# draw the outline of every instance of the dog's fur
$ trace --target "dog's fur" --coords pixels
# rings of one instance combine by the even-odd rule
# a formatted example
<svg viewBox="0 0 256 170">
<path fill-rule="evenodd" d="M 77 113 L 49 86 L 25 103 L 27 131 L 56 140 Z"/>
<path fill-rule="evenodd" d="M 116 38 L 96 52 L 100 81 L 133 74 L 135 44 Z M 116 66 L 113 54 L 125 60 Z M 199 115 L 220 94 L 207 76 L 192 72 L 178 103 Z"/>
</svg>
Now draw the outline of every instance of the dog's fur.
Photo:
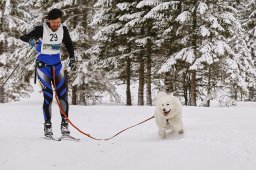
<svg viewBox="0 0 256 170">
<path fill-rule="evenodd" d="M 159 129 L 159 134 L 162 138 L 166 138 L 167 130 L 173 130 L 171 131 L 178 132 L 181 136 L 184 132 L 183 128 L 182 115 L 182 105 L 180 101 L 172 94 L 167 94 L 164 92 L 160 92 L 157 97 L 155 115 L 154 115 L 156 123 Z"/>
</svg>

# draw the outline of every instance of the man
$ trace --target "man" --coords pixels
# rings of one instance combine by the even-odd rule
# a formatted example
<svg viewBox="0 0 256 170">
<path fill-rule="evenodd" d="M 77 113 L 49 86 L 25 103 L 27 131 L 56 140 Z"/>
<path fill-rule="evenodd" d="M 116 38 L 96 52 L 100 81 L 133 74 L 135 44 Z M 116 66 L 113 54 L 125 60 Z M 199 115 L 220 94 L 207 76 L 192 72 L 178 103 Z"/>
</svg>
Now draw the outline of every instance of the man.
<svg viewBox="0 0 256 170">
<path fill-rule="evenodd" d="M 69 66 L 73 69 L 75 62 L 73 45 L 68 31 L 67 27 L 61 24 L 62 16 L 62 11 L 58 9 L 52 9 L 48 14 L 47 18 L 48 22 L 44 23 L 40 26 L 36 26 L 31 32 L 20 37 L 21 40 L 29 43 L 33 47 L 35 48 L 38 53 L 36 61 L 37 70 L 37 76 L 41 85 L 43 93 L 44 98 L 43 107 L 44 121 L 45 119 L 44 128 L 44 135 L 51 138 L 53 134 L 52 132 L 51 115 L 51 107 L 53 99 L 53 90 L 52 86 L 53 80 L 53 66 L 55 70 L 56 83 L 56 87 L 57 95 L 62 107 L 68 117 L 69 106 L 68 103 L 66 81 L 63 72 L 63 67 L 61 63 L 60 56 L 60 51 L 61 43 L 65 43 L 64 44 L 69 54 L 70 61 Z M 68 122 L 62 114 L 61 129 L 62 135 L 68 135 L 71 133 L 68 129 Z"/>
</svg>

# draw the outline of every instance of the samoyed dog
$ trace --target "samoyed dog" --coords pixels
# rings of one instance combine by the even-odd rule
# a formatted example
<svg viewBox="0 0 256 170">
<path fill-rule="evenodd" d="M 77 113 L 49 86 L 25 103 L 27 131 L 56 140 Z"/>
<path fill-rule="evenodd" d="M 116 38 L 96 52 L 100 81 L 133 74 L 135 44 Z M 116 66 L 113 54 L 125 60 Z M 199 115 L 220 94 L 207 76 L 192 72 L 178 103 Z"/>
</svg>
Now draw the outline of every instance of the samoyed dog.
<svg viewBox="0 0 256 170">
<path fill-rule="evenodd" d="M 160 92 L 157 97 L 156 106 L 156 110 L 154 115 L 156 123 L 159 129 L 159 133 L 160 137 L 165 138 L 166 138 L 167 132 L 168 130 L 176 132 L 181 135 L 184 133 L 183 127 L 182 116 L 182 105 L 178 98 L 177 98 L 171 94 L 167 94 L 164 92 Z"/>
</svg>

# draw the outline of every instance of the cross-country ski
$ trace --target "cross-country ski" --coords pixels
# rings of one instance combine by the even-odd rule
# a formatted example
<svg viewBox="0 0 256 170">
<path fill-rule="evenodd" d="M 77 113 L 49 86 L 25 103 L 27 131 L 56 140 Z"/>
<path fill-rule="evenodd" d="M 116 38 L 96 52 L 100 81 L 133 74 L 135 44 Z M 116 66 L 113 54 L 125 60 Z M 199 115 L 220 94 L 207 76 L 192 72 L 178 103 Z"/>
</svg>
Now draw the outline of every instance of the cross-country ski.
<svg viewBox="0 0 256 170">
<path fill-rule="evenodd" d="M 81 140 L 79 139 L 69 135 L 62 135 L 62 136 L 57 138 L 57 141 L 60 141 L 65 140 L 78 142 Z"/>
</svg>

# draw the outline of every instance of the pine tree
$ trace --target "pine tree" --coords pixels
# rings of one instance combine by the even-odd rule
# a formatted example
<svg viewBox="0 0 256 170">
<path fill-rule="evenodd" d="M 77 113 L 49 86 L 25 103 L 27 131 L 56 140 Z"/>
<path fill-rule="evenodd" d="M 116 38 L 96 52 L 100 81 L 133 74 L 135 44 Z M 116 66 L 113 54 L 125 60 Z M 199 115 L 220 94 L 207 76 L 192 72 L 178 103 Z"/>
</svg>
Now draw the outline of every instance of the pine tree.
<svg viewBox="0 0 256 170">
<path fill-rule="evenodd" d="M 106 4 L 102 4 L 103 0 L 95 4 L 102 8 L 102 12 L 96 21 L 102 29 L 96 34 L 95 39 L 99 42 L 98 47 L 101 47 L 100 56 L 105 56 L 100 58 L 106 62 L 112 59 L 116 62 L 114 70 L 118 72 L 120 78 L 125 77 L 125 82 L 127 85 L 127 105 L 131 105 L 130 84 L 130 80 L 133 76 L 136 83 L 137 79 L 139 83 L 138 96 L 138 105 L 144 105 L 144 95 L 145 83 L 147 84 L 146 91 L 147 105 L 152 105 L 151 91 L 152 75 L 152 65 L 153 61 L 152 56 L 156 50 L 156 46 L 155 42 L 157 35 L 156 36 L 157 25 L 153 25 L 152 19 L 150 17 L 146 18 L 146 14 L 153 8 L 151 7 L 155 5 L 159 2 L 154 2 L 153 4 L 142 1 L 133 1 L 132 3 L 129 1 L 122 1 L 118 3 L 116 1 L 112 1 L 106 7 Z M 126 66 L 122 64 L 126 62 Z"/>
<path fill-rule="evenodd" d="M 256 18 L 256 2 L 252 0 L 241 0 L 237 5 L 239 9 L 240 17 L 240 19 L 242 23 L 242 25 L 246 32 L 243 38 L 247 44 L 248 51 L 246 52 L 250 53 L 245 56 L 251 56 L 251 61 L 254 68 L 256 67 Z M 248 100 L 255 101 L 256 101 L 256 97 L 255 96 L 256 92 L 255 75 L 255 69 L 252 69 L 247 67 L 246 69 L 250 71 L 245 75 L 247 78 L 248 87 L 248 91 L 249 95 L 248 96 Z"/>
<path fill-rule="evenodd" d="M 149 81 L 153 86 L 155 85 L 158 90 L 164 90 L 167 92 L 172 92 L 176 91 L 174 84 L 174 80 L 171 80 L 175 71 L 162 74 L 156 74 L 163 62 L 167 60 L 167 56 L 174 52 L 177 52 L 178 46 L 175 41 L 178 37 L 176 36 L 174 31 L 177 25 L 174 20 L 175 16 L 178 12 L 180 8 L 180 1 L 157 1 L 159 0 L 149 1 L 144 1 L 140 1 L 137 7 L 144 9 L 146 9 L 146 13 L 143 18 L 144 18 L 147 31 L 145 37 L 147 39 L 145 47 L 145 52 L 147 55 L 145 59 L 146 60 L 151 71 L 148 71 L 148 66 L 146 73 L 149 78 L 152 74 L 153 81 Z M 162 79 L 164 83 L 162 84 Z"/>
<path fill-rule="evenodd" d="M 32 91 L 32 88 L 27 78 L 33 72 L 24 72 L 25 64 L 30 61 L 29 57 L 31 57 L 31 53 L 32 51 L 27 48 L 22 48 L 22 44 L 18 37 L 19 37 L 20 26 L 24 23 L 24 18 L 22 17 L 23 13 L 19 10 L 19 1 L 6 0 L 6 1 L 1 2 L 1 10 L 0 14 L 1 22 L 1 31 L 0 35 L 1 49 L 1 63 L 3 66 L 1 67 L 2 71 L 1 78 L 1 83 L 6 83 L 4 86 L 4 92 L 6 97 L 6 101 L 19 99 L 19 97 L 23 97 L 28 96 L 30 91 Z M 17 65 L 18 65 L 17 69 L 11 77 L 8 76 L 13 72 Z M 30 66 L 25 66 L 28 67 Z"/>
<path fill-rule="evenodd" d="M 76 49 L 77 67 L 76 71 L 70 75 L 70 81 L 72 85 L 73 104 L 78 100 L 80 104 L 86 104 L 86 100 L 89 99 L 94 98 L 105 92 L 107 92 L 116 102 L 120 102 L 120 98 L 117 94 L 114 87 L 111 82 L 108 75 L 96 66 L 93 55 L 87 51 L 89 48 L 93 47 L 94 43 L 92 39 L 92 35 L 94 30 L 88 23 L 91 21 L 92 16 L 95 12 L 95 8 L 93 7 L 93 3 L 89 1 L 77 1 L 72 7 L 72 11 L 68 12 L 72 14 L 68 20 L 72 26 L 72 33 L 73 37 L 77 37 L 74 40 Z"/>
<path fill-rule="evenodd" d="M 118 19 L 127 9 L 127 8 L 131 7 L 131 3 L 119 4 L 119 8 L 116 8 L 118 2 L 114 1 L 102 1 L 100 0 L 95 3 L 94 7 L 99 8 L 91 24 L 92 25 L 99 28 L 99 31 L 95 34 L 94 39 L 98 42 L 95 46 L 88 51 L 95 56 L 96 60 L 103 70 L 108 71 L 112 75 L 112 79 L 116 79 L 118 77 L 126 82 L 127 86 L 126 93 L 127 98 L 126 101 L 126 105 L 132 105 L 131 96 L 130 86 L 131 74 L 131 65 L 132 49 L 132 45 L 129 41 L 127 36 L 121 36 L 122 29 L 119 36 L 115 35 L 119 33 L 115 32 L 124 24 Z M 127 30 L 123 30 L 127 34 L 132 34 Z M 125 7 L 121 6 L 125 4 Z"/>
<path fill-rule="evenodd" d="M 220 83 L 230 87 L 230 83 L 225 82 L 230 75 L 242 75 L 242 72 L 228 72 L 228 70 L 232 70 L 232 67 L 239 57 L 235 52 L 235 51 L 230 44 L 230 40 L 239 32 L 235 30 L 241 30 L 241 26 L 237 19 L 232 7 L 222 1 L 212 2 L 214 1 L 203 1 L 196 0 L 192 1 L 181 1 L 181 13 L 176 17 L 175 21 L 179 22 L 179 25 L 175 32 L 178 37 L 177 42 L 182 48 L 177 52 L 172 54 L 166 63 L 162 67 L 161 71 L 166 71 L 171 68 L 178 68 L 178 65 L 183 65 L 182 70 L 178 71 L 185 74 L 189 83 L 191 89 L 190 94 L 191 96 L 190 105 L 196 105 L 196 96 L 201 97 L 207 94 L 205 99 L 201 98 L 207 103 L 213 94 L 210 90 L 216 84 Z M 237 79 L 233 77 L 233 79 L 228 79 L 230 80 L 236 81 Z M 222 72 L 216 72 L 217 70 Z M 182 83 L 186 85 L 186 82 Z"/>
<path fill-rule="evenodd" d="M 0 83 L 4 82 L 18 64 L 19 66 L 14 74 L 7 82 L 4 88 L 7 100 L 16 100 L 21 96 L 26 96 L 32 91 L 29 80 L 33 75 L 33 62 L 29 62 L 35 55 L 28 45 L 24 45 L 18 38 L 21 34 L 29 31 L 36 25 L 42 22 L 48 11 L 53 8 L 61 8 L 64 12 L 63 24 L 68 26 L 73 41 L 75 45 L 75 54 L 77 61 L 76 72 L 67 72 L 69 84 L 73 87 L 69 91 L 72 96 L 72 103 L 86 104 L 89 100 L 93 100 L 106 92 L 118 102 L 120 98 L 113 85 L 123 83 L 127 85 L 126 105 L 132 105 L 132 99 L 130 87 L 131 83 L 138 83 L 138 105 L 152 104 L 151 94 L 152 86 L 159 90 L 164 89 L 168 92 L 175 92 L 178 96 L 183 96 L 185 104 L 210 106 L 210 100 L 219 98 L 221 103 L 225 105 L 233 105 L 235 100 L 255 100 L 255 17 L 255 2 L 251 0 L 219 0 L 215 1 L 209 0 L 178 1 L 158 0 L 139 0 L 135 1 L 99 0 L 95 1 L 69 0 L 60 1 L 50 0 L 5 0 L 0 2 L 0 72 Z M 62 54 L 63 63 L 67 65 L 67 52 L 63 49 Z M 146 103 L 144 92 L 146 88 Z"/>
</svg>

